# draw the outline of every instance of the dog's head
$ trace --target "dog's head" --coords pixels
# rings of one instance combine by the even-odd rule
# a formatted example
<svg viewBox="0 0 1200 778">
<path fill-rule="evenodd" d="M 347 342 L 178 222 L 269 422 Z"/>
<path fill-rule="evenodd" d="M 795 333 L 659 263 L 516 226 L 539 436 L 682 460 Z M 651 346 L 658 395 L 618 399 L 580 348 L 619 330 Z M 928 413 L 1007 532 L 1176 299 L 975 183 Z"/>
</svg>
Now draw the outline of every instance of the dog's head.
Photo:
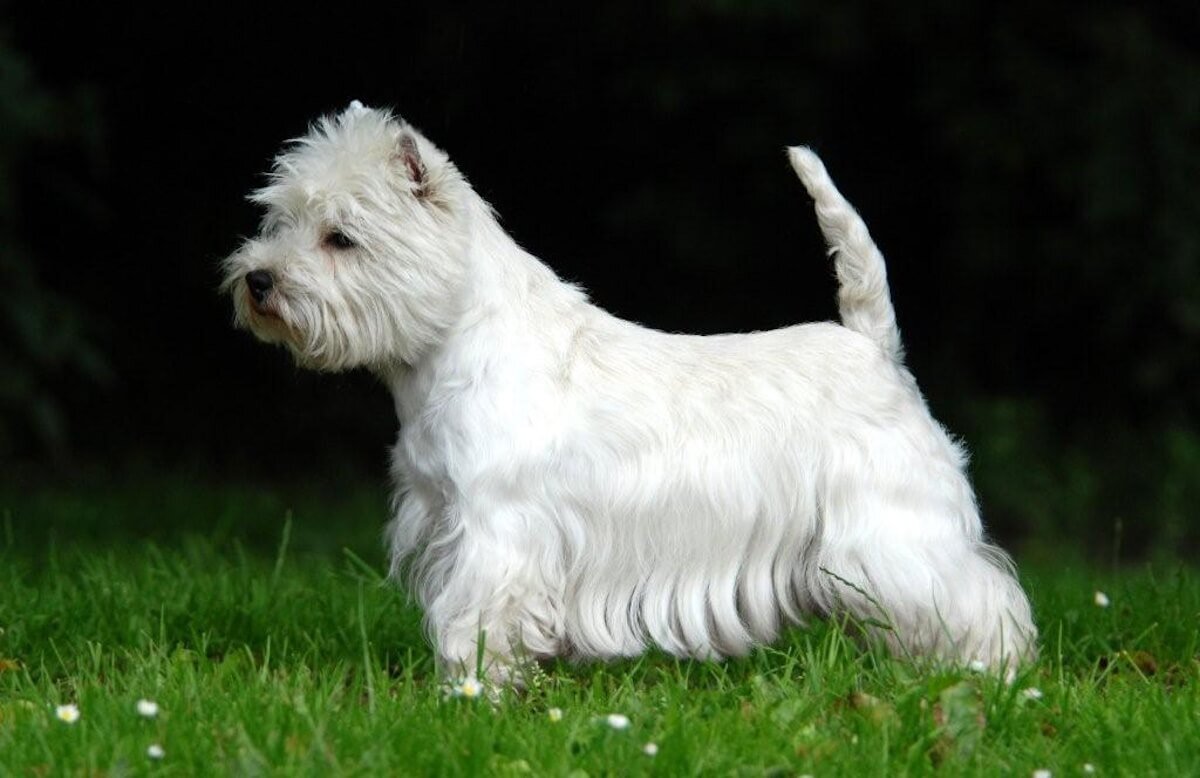
<svg viewBox="0 0 1200 778">
<path fill-rule="evenodd" d="M 385 111 L 366 108 L 356 101 L 340 114 L 319 120 L 306 136 L 290 143 L 274 162 L 269 183 L 249 198 L 267 209 L 258 233 L 224 261 L 224 287 L 233 297 L 237 323 L 265 341 L 285 344 L 302 366 L 326 370 L 411 364 L 433 345 L 454 316 L 467 262 L 467 183 L 444 154 L 409 125 Z"/>
</svg>

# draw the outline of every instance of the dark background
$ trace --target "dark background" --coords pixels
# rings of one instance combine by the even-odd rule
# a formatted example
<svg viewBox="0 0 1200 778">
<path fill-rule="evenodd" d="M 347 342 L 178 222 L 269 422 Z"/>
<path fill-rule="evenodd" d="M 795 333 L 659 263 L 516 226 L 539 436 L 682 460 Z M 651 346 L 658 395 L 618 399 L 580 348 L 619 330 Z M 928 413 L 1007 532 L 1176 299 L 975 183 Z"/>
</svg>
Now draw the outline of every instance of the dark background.
<svg viewBox="0 0 1200 778">
<path fill-rule="evenodd" d="M 1195 550 L 1200 477 L 1200 367 L 1200 30 L 1194 4 L 897 4 L 710 0 L 576 10 L 506 4 L 218 11 L 161 13 L 22 5 L 0 24 L 0 445 L 5 478 L 27 489 L 126 472 L 169 471 L 204 479 L 264 484 L 382 482 L 395 424 L 389 396 L 368 375 L 311 375 L 231 326 L 231 305 L 217 294 L 219 260 L 255 229 L 258 212 L 245 201 L 283 141 L 352 99 L 394 108 L 449 152 L 523 245 L 616 313 L 661 329 L 706 332 L 752 330 L 835 316 L 834 285 L 809 203 L 780 151 L 785 144 L 811 144 L 870 225 L 885 254 L 911 365 L 939 418 L 968 441 L 985 514 L 1001 539 L 1065 537 L 1084 547 Z"/>
</svg>

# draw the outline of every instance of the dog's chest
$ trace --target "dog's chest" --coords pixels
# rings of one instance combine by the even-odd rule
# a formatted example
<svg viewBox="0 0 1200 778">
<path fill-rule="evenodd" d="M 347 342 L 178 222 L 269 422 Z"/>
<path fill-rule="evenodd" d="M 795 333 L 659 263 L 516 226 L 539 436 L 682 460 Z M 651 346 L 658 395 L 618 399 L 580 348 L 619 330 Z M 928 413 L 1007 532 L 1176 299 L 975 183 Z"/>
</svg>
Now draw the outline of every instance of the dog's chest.
<svg viewBox="0 0 1200 778">
<path fill-rule="evenodd" d="M 401 429 L 393 455 L 395 463 L 407 483 L 421 482 L 447 498 L 481 480 L 491 478 L 533 458 L 541 457 L 551 447 L 557 434 L 561 403 L 547 392 L 549 382 L 514 378 L 501 368 L 466 376 L 457 376 L 430 383 L 423 388 L 419 397 L 398 398 L 398 411 L 407 405 L 407 413 L 401 412 Z"/>
</svg>

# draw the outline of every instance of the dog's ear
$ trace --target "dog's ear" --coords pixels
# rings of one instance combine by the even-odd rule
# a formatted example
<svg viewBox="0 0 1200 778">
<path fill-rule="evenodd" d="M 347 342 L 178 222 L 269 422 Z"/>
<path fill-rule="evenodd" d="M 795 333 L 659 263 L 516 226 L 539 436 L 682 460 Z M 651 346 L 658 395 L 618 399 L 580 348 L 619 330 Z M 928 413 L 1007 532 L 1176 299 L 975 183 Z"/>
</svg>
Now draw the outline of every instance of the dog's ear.
<svg viewBox="0 0 1200 778">
<path fill-rule="evenodd" d="M 398 163 L 402 172 L 413 185 L 413 193 L 419 198 L 423 198 L 428 194 L 429 174 L 421 155 L 417 139 L 410 130 L 406 129 L 401 132 L 398 141 L 394 161 Z"/>
</svg>

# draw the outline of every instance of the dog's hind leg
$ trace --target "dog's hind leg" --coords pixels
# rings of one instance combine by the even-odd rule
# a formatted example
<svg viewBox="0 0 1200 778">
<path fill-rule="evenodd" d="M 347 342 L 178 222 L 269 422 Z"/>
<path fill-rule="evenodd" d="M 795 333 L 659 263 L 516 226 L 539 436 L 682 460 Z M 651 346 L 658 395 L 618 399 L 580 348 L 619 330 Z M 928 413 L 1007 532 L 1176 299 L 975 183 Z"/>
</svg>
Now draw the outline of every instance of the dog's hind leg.
<svg viewBox="0 0 1200 778">
<path fill-rule="evenodd" d="M 855 510 L 871 512 L 871 519 L 840 531 L 826 532 L 804 570 L 807 587 L 820 609 L 828 613 L 848 613 L 871 633 L 881 636 L 895 655 L 917 656 L 1005 671 L 1034 656 L 1036 634 L 1028 602 L 1004 553 L 980 539 L 965 536 L 954 524 L 923 513 L 915 506 L 899 506 L 893 501 L 855 499 Z"/>
</svg>

